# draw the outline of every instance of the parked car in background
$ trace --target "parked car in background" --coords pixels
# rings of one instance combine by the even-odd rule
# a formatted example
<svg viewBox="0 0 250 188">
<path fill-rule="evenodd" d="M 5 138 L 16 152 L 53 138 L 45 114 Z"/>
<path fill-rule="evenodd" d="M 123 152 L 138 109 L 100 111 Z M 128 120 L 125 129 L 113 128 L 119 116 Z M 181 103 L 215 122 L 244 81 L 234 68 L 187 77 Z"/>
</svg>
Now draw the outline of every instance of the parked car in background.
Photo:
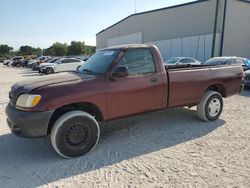
<svg viewBox="0 0 250 188">
<path fill-rule="evenodd" d="M 201 65 L 201 62 L 193 58 L 185 57 L 174 57 L 169 59 L 165 61 L 164 60 L 164 64 L 171 65 L 182 65 L 186 64 L 195 65 Z"/>
<path fill-rule="evenodd" d="M 55 62 L 62 57 L 51 57 L 51 58 L 46 59 L 46 60 L 42 61 L 40 63 L 38 63 L 39 65 L 37 66 L 37 69 L 35 69 L 35 70 L 38 70 L 39 71 L 39 67 L 41 64 L 44 64 L 44 63 L 53 63 Z M 33 70 L 34 70 L 34 69 Z"/>
<path fill-rule="evenodd" d="M 28 67 L 32 68 L 33 64 L 33 63 L 37 63 L 38 61 L 45 60 L 51 57 L 49 56 L 42 56 L 38 57 L 29 61 L 28 63 Z"/>
<path fill-rule="evenodd" d="M 244 71 L 250 70 L 250 60 L 246 58 L 241 58 L 242 62 L 241 63 Z"/>
<path fill-rule="evenodd" d="M 208 66 L 212 65 L 210 66 L 217 65 L 225 65 L 229 64 L 228 65 L 232 64 L 236 64 L 236 62 L 234 58 L 235 57 L 213 57 L 215 58 L 211 58 L 207 60 L 207 61 L 202 64 L 204 65 L 208 65 Z"/>
<path fill-rule="evenodd" d="M 9 66 L 10 66 L 15 62 L 20 61 L 25 59 L 21 56 L 16 56 L 10 59 L 11 60 L 7 60 L 2 64 Z"/>
<path fill-rule="evenodd" d="M 27 67 L 29 60 L 28 59 L 24 59 L 21 63 L 22 68 L 23 67 Z"/>
<path fill-rule="evenodd" d="M 39 59 L 38 61 L 34 61 L 31 66 L 32 70 L 38 70 L 39 69 L 39 65 L 43 63 L 46 63 L 53 59 L 53 57 L 45 56 L 44 57 Z"/>
<path fill-rule="evenodd" d="M 61 58 L 59 59 L 53 63 L 44 63 L 39 66 L 39 73 L 52 74 L 58 72 L 72 71 L 76 71 L 77 68 L 85 62 L 79 59 L 73 58 Z"/>
<path fill-rule="evenodd" d="M 202 64 L 205 65 L 209 66 L 220 65 L 230 65 L 237 64 L 242 65 L 244 71 L 249 69 L 250 67 L 249 60 L 246 59 L 246 58 L 231 56 L 233 57 L 229 56 L 226 56 L 222 57 L 217 57 L 211 58 Z"/>
<path fill-rule="evenodd" d="M 25 59 L 24 58 L 21 58 L 14 60 L 12 64 L 10 64 L 14 67 L 21 67 L 23 61 L 25 61 Z"/>
<path fill-rule="evenodd" d="M 5 63 L 3 62 L 7 59 L 5 58 L 0 58 L 0 63 Z"/>
<path fill-rule="evenodd" d="M 245 89 L 246 89 L 250 88 L 250 70 L 244 72 L 243 83 Z"/>
</svg>

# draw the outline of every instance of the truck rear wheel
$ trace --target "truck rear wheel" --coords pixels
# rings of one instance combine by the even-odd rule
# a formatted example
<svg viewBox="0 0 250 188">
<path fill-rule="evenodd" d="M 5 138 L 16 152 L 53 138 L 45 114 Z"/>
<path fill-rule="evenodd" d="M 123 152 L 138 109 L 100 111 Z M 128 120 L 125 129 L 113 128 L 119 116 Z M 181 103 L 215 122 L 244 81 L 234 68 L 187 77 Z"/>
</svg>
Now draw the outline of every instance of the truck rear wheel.
<svg viewBox="0 0 250 188">
<path fill-rule="evenodd" d="M 213 121 L 218 119 L 223 109 L 223 99 L 220 93 L 219 93 L 215 91 L 207 91 L 204 96 L 203 96 L 201 101 L 197 106 L 197 112 L 198 116 L 201 120 L 208 121 Z"/>
<path fill-rule="evenodd" d="M 55 123 L 52 128 L 51 135 L 50 134 L 51 143 L 56 152 L 60 155 L 65 158 L 79 157 L 91 151 L 95 147 L 98 142 L 100 135 L 100 130 L 98 122 L 94 118 L 94 117 L 87 113 L 82 111 L 71 111 L 62 115 Z"/>
</svg>

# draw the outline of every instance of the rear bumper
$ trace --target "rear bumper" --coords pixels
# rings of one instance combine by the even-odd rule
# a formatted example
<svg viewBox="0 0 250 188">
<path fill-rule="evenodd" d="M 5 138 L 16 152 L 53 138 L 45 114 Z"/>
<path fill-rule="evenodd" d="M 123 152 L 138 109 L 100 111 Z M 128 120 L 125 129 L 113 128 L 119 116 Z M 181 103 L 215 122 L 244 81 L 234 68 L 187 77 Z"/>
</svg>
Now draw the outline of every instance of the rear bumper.
<svg viewBox="0 0 250 188">
<path fill-rule="evenodd" d="M 39 137 L 46 136 L 50 119 L 54 111 L 36 112 L 27 112 L 15 109 L 12 105 L 8 104 L 7 108 L 6 106 L 7 123 L 12 132 L 13 133 L 18 136 L 31 138 L 32 137 Z"/>
</svg>

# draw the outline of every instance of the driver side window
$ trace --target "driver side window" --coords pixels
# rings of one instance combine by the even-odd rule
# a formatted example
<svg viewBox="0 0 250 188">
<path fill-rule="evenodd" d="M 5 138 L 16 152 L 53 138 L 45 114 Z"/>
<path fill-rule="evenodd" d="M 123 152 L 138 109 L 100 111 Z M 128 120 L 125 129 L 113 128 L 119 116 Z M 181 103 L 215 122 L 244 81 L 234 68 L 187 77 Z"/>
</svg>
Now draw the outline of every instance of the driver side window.
<svg viewBox="0 0 250 188">
<path fill-rule="evenodd" d="M 129 49 L 124 56 L 120 61 L 118 64 L 118 66 L 125 66 L 128 68 L 129 76 L 140 75 L 151 73 L 153 73 L 157 70 L 155 70 L 155 66 L 152 54 L 150 50 L 148 49 L 143 48 L 139 49 Z"/>
<path fill-rule="evenodd" d="M 68 62 L 68 59 L 65 59 L 61 61 L 61 64 L 64 64 Z"/>
</svg>

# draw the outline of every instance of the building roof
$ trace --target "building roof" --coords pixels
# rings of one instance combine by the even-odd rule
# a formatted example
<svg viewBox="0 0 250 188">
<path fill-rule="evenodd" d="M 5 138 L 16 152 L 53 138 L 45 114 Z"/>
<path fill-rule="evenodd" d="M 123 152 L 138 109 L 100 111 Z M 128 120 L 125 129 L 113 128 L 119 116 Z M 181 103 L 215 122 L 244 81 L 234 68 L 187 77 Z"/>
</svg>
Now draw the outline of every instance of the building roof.
<svg viewBox="0 0 250 188">
<path fill-rule="evenodd" d="M 170 9 L 177 8 L 181 7 L 195 4 L 200 3 L 207 1 L 210 1 L 208 0 L 197 0 L 197 1 L 181 4 L 168 7 L 166 7 L 162 8 L 149 11 L 147 11 L 139 13 L 132 14 L 119 21 L 105 29 L 101 31 L 96 34 L 97 35 L 103 32 L 116 25 L 131 17 L 133 17 L 139 15 L 155 12 L 159 11 L 164 10 Z M 246 3 L 250 3 L 250 0 L 237 0 L 239 1 L 246 2 Z"/>
</svg>

